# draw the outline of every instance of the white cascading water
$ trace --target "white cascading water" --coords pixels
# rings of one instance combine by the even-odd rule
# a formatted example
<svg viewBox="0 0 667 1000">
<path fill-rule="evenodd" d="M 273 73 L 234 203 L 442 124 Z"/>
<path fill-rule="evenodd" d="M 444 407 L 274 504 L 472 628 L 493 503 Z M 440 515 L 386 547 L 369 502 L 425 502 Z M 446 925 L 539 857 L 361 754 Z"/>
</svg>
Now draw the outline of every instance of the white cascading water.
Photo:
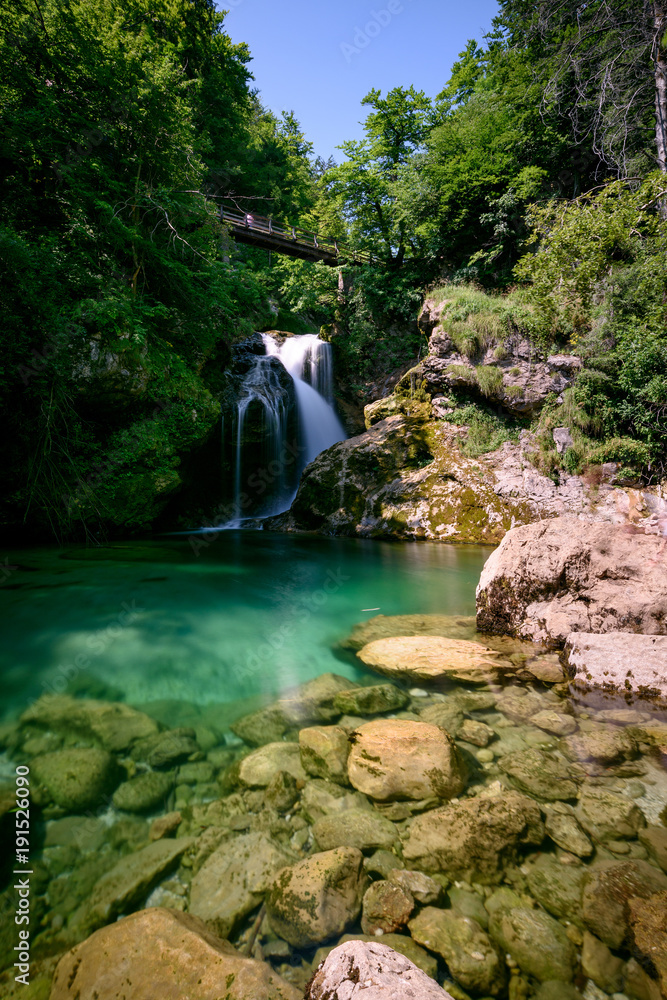
<svg viewBox="0 0 667 1000">
<path fill-rule="evenodd" d="M 246 418 L 252 403 L 262 407 L 263 433 L 262 460 L 267 468 L 281 468 L 269 498 L 260 510 L 252 513 L 251 518 L 266 518 L 289 510 L 297 490 L 288 483 L 288 470 L 280 458 L 286 443 L 289 413 L 283 402 L 284 395 L 273 366 L 268 361 L 270 357 L 277 357 L 292 377 L 295 387 L 302 452 L 299 463 L 299 472 L 320 453 L 347 436 L 333 409 L 333 369 L 330 345 L 313 335 L 287 337 L 281 345 L 269 334 L 262 334 L 267 354 L 259 357 L 244 379 L 235 417 L 235 457 L 234 480 L 235 516 L 224 526 L 228 528 L 239 527 L 248 516 L 242 514 L 241 499 L 244 489 L 246 471 L 243 462 L 243 434 Z"/>
<path fill-rule="evenodd" d="M 320 453 L 334 444 L 345 439 L 345 432 L 331 404 L 333 400 L 333 370 L 330 345 L 315 335 L 307 335 L 288 337 L 280 344 L 269 334 L 263 334 L 267 355 L 277 356 L 293 378 L 296 392 L 301 435 L 305 449 L 303 466 L 309 463 Z"/>
</svg>

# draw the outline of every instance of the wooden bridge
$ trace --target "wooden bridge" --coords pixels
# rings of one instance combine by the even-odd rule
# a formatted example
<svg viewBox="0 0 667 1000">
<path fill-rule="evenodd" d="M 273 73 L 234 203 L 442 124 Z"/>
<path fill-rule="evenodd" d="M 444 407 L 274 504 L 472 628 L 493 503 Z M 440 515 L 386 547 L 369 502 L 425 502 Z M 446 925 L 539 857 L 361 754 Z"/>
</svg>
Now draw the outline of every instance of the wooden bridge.
<svg viewBox="0 0 667 1000">
<path fill-rule="evenodd" d="M 344 263 L 358 264 L 379 263 L 378 259 L 368 252 L 354 250 L 344 241 L 329 238 L 299 228 L 279 225 L 270 218 L 220 206 L 220 220 L 230 226 L 232 235 L 238 242 L 314 262 L 321 261 L 330 266 L 339 266 Z"/>
</svg>

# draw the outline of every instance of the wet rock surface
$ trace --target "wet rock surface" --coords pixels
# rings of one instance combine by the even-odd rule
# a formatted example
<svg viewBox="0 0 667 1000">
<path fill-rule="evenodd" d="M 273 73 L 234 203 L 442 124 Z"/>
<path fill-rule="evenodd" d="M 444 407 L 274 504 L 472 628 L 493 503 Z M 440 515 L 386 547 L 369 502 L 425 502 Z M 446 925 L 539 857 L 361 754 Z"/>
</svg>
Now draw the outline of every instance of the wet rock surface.
<svg viewBox="0 0 667 1000">
<path fill-rule="evenodd" d="M 331 1000 L 335 997 L 342 998 L 352 997 L 357 984 L 363 984 L 363 992 L 368 1000 L 397 1000 L 409 996 L 417 1000 L 452 1000 L 451 996 L 428 977 L 407 958 L 381 943 L 352 941 L 333 950 L 315 975 L 306 994 L 306 1000 Z"/>
</svg>

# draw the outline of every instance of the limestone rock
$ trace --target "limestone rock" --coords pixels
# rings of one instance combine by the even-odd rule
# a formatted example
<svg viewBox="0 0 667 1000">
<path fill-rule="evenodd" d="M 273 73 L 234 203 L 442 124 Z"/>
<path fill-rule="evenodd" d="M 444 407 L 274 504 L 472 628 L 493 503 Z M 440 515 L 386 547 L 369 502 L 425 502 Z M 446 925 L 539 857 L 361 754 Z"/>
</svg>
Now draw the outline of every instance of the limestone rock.
<svg viewBox="0 0 667 1000">
<path fill-rule="evenodd" d="M 663 699 L 667 698 L 667 673 L 664 668 L 667 661 L 667 635 L 641 635 L 628 631 L 608 631 L 603 634 L 593 634 L 582 632 L 573 632 L 565 638 L 565 659 L 570 673 L 578 685 L 600 687 L 611 690 L 625 691 L 629 689 L 643 695 L 659 695 Z"/>
<path fill-rule="evenodd" d="M 124 857 L 96 883 L 85 911 L 85 924 L 95 927 L 111 921 L 120 914 L 126 913 L 140 905 L 163 875 L 175 867 L 181 857 L 194 844 L 194 838 L 160 839 L 139 850 Z"/>
<path fill-rule="evenodd" d="M 396 933 L 382 934 L 382 943 L 410 960 L 429 977 L 435 979 L 438 974 L 438 964 L 437 959 L 424 949 L 419 946 L 409 935 Z M 377 936 L 361 934 L 346 934 L 341 936 L 336 945 L 320 947 L 315 953 L 312 966 L 316 970 L 319 966 L 337 945 L 342 945 L 352 941 L 368 942 L 377 943 Z"/>
<path fill-rule="evenodd" d="M 363 647 L 356 655 L 367 665 L 377 672 L 395 679 L 421 683 L 446 679 L 474 680 L 483 681 L 492 674 L 497 652 L 470 640 L 452 639 L 436 636 L 398 636 L 391 638 L 376 640 Z"/>
<path fill-rule="evenodd" d="M 644 829 L 639 831 L 638 836 L 641 843 L 646 849 L 650 857 L 659 865 L 663 872 L 667 872 L 667 828 L 654 826 L 649 826 Z"/>
<path fill-rule="evenodd" d="M 388 876 L 389 881 L 408 891 L 415 900 L 423 905 L 431 904 L 437 902 L 442 893 L 442 886 L 420 871 L 393 868 L 389 871 Z"/>
<path fill-rule="evenodd" d="M 476 720 L 469 719 L 465 719 L 458 730 L 457 737 L 460 740 L 482 748 L 486 747 L 495 736 L 494 730 L 484 723 Z"/>
<path fill-rule="evenodd" d="M 577 794 L 577 785 L 572 779 L 564 761 L 551 754 L 533 749 L 507 754 L 499 762 L 500 769 L 509 776 L 513 784 L 520 790 L 543 800 L 550 801 L 574 799 Z"/>
<path fill-rule="evenodd" d="M 113 804 L 119 810 L 136 813 L 148 812 L 164 802 L 173 787 L 173 778 L 171 774 L 149 771 L 137 775 L 120 785 L 113 796 Z"/>
<path fill-rule="evenodd" d="M 368 722 L 350 735 L 352 747 L 348 761 L 348 774 L 350 782 L 356 789 L 379 801 L 407 799 L 426 799 L 433 796 L 446 800 L 457 795 L 464 789 L 467 779 L 467 769 L 453 741 L 438 727 L 427 723 L 404 720 L 383 719 Z"/>
<path fill-rule="evenodd" d="M 575 811 L 575 815 L 581 826 L 595 839 L 602 841 L 613 841 L 621 837 L 635 837 L 640 829 L 646 825 L 645 817 L 637 805 L 628 797 L 616 793 L 604 786 L 585 783 L 582 787 Z"/>
<path fill-rule="evenodd" d="M 641 960 L 644 967 L 655 973 L 663 994 L 667 994 L 667 891 L 663 891 L 646 898 L 631 898 L 628 903 L 629 911 L 629 921 L 634 955 Z"/>
<path fill-rule="evenodd" d="M 313 829 L 314 837 L 322 852 L 337 847 L 355 847 L 363 851 L 382 849 L 390 849 L 398 840 L 398 832 L 393 823 L 374 810 L 355 808 L 325 816 L 315 822 Z"/>
<path fill-rule="evenodd" d="M 160 908 L 150 908 L 102 928 L 62 957 L 56 970 L 49 1000 L 71 1000 L 75 996 L 80 1000 L 126 1000 L 130 994 L 133 1000 L 170 1000 L 187 996 L 188 1000 L 259 1000 L 301 1000 L 301 992 L 276 974 L 268 964 L 240 956 L 229 944 L 214 937 L 200 920 L 188 914 Z"/>
<path fill-rule="evenodd" d="M 201 919 L 222 938 L 227 938 L 241 919 L 260 904 L 276 872 L 293 862 L 295 858 L 261 833 L 250 833 L 224 843 L 212 853 L 192 881 L 190 899 L 190 912 Z"/>
<path fill-rule="evenodd" d="M 54 695 L 46 694 L 39 698 L 21 717 L 21 722 L 58 732 L 70 733 L 76 732 L 94 741 L 112 753 L 127 751 L 136 741 L 159 733 L 157 723 L 147 715 L 121 702 L 107 702 L 90 699 L 79 699 L 65 695 Z"/>
<path fill-rule="evenodd" d="M 630 536 L 619 526 L 603 523 L 592 523 L 569 517 L 560 517 L 512 529 L 485 563 L 477 590 L 477 624 L 480 631 L 506 634 L 562 646 L 571 633 L 633 632 L 659 636 L 667 634 L 667 576 L 655 560 L 658 544 L 656 537 L 639 534 Z"/>
<path fill-rule="evenodd" d="M 586 731 L 564 738 L 560 745 L 563 751 L 571 760 L 581 762 L 592 761 L 608 766 L 627 760 L 635 759 L 639 754 L 636 741 L 629 732 L 618 727 L 600 724 L 591 727 Z"/>
<path fill-rule="evenodd" d="M 302 729 L 299 733 L 299 742 L 302 765 L 305 771 L 314 776 L 347 785 L 347 760 L 350 748 L 347 731 L 337 726 L 319 726 Z"/>
<path fill-rule="evenodd" d="M 367 798 L 359 792 L 346 789 L 337 784 L 320 779 L 308 780 L 302 793 L 301 800 L 302 814 L 310 823 L 314 823 L 323 816 L 347 811 L 353 809 L 371 808 Z"/>
<path fill-rule="evenodd" d="M 582 953 L 582 973 L 589 978 L 601 989 L 608 994 L 622 992 L 624 983 L 622 974 L 623 960 L 615 955 L 600 941 L 588 931 L 584 931 Z"/>
<path fill-rule="evenodd" d="M 452 703 L 451 699 L 447 699 L 447 701 L 429 705 L 420 711 L 420 718 L 421 720 L 438 726 L 444 730 L 447 734 L 453 738 L 458 737 L 460 731 L 464 724 L 465 720 L 463 712 L 456 703 Z"/>
<path fill-rule="evenodd" d="M 298 800 L 299 796 L 296 779 L 286 771 L 277 771 L 273 776 L 266 787 L 264 798 L 266 805 L 280 812 L 288 812 Z"/>
<path fill-rule="evenodd" d="M 148 753 L 146 759 L 150 767 L 160 769 L 169 768 L 188 759 L 193 754 L 197 753 L 199 749 L 194 728 L 177 728 L 160 734 Z"/>
<path fill-rule="evenodd" d="M 543 855 L 530 870 L 527 878 L 529 887 L 532 894 L 547 912 L 558 918 L 565 918 L 571 922 L 581 925 L 581 900 L 586 869 L 582 866 L 563 865 L 554 860 L 548 855 Z"/>
<path fill-rule="evenodd" d="M 613 861 L 597 862 L 588 869 L 582 899 L 582 913 L 585 924 L 592 933 L 610 948 L 619 948 L 627 940 L 629 928 L 628 921 L 629 916 L 628 901 L 636 897 L 646 900 L 655 893 L 667 891 L 667 876 L 651 865 L 641 860 L 619 862 Z"/>
<path fill-rule="evenodd" d="M 531 723 L 541 729 L 555 735 L 563 736 L 570 735 L 577 730 L 577 724 L 575 720 L 572 716 L 557 711 L 544 709 L 538 712 L 531 717 Z"/>
<path fill-rule="evenodd" d="M 545 808 L 546 816 L 545 825 L 546 832 L 556 844 L 564 850 L 583 858 L 589 857 L 593 852 L 593 846 L 590 840 L 581 828 L 575 817 L 573 808 L 563 803 L 554 803 Z"/>
<path fill-rule="evenodd" d="M 237 720 L 230 726 L 233 732 L 250 745 L 259 746 L 278 741 L 290 729 L 317 723 L 330 722 L 340 714 L 334 705 L 334 698 L 340 691 L 348 691 L 355 686 L 350 680 L 332 673 L 325 673 L 286 692 L 277 702 Z"/>
<path fill-rule="evenodd" d="M 157 817 L 151 824 L 149 835 L 150 840 L 153 841 L 168 837 L 176 831 L 182 821 L 182 815 L 180 811 L 173 811 L 162 816 Z"/>
<path fill-rule="evenodd" d="M 360 912 L 362 899 L 367 883 L 362 866 L 363 856 L 358 849 L 344 847 L 316 854 L 280 872 L 273 881 L 266 902 L 269 921 L 274 932 L 295 947 L 311 947 L 343 932 L 349 923 L 355 920 Z"/>
<path fill-rule="evenodd" d="M 426 872 L 442 871 L 454 878 L 465 876 L 484 882 L 492 882 L 501 878 L 503 865 L 514 862 L 520 845 L 530 844 L 539 845 L 544 835 L 539 807 L 533 800 L 517 792 L 509 791 L 497 796 L 479 796 L 427 812 L 411 821 L 408 828 L 408 836 L 404 846 L 404 858 Z"/>
<path fill-rule="evenodd" d="M 335 948 L 317 971 L 307 990 L 305 1000 L 332 1000 L 352 997 L 357 992 L 356 985 L 362 983 L 364 1000 L 404 1000 L 409 996 L 414 1000 L 452 1000 L 451 996 L 412 962 L 386 945 L 378 942 L 365 942 L 354 940 Z"/>
<path fill-rule="evenodd" d="M 451 973 L 464 989 L 483 995 L 497 995 L 505 984 L 504 964 L 496 946 L 478 923 L 473 919 L 465 916 L 454 909 L 444 910 L 426 906 L 409 924 L 410 933 L 418 943 L 441 955 L 445 960 Z"/>
<path fill-rule="evenodd" d="M 368 687 L 360 687 L 337 694 L 334 699 L 334 705 L 343 714 L 366 716 L 379 714 L 399 710 L 406 707 L 410 701 L 409 696 L 402 690 L 391 684 L 381 684 Z"/>
<path fill-rule="evenodd" d="M 240 762 L 239 771 L 239 779 L 242 784 L 254 788 L 267 787 L 276 772 L 283 771 L 288 773 L 298 780 L 305 780 L 307 776 L 302 766 L 299 743 L 277 742 L 265 745 L 252 752 Z"/>
<path fill-rule="evenodd" d="M 398 885 L 388 881 L 382 880 L 371 883 L 363 898 L 361 923 L 364 934 L 373 935 L 380 933 L 393 933 L 406 925 L 415 905 L 414 900 L 410 892 Z"/>
<path fill-rule="evenodd" d="M 414 614 L 389 616 L 377 615 L 364 622 L 356 624 L 349 635 L 340 644 L 341 648 L 357 651 L 375 640 L 398 636 L 425 636 L 429 635 L 472 640 L 476 633 L 476 621 L 474 616 L 450 616 L 434 614 Z"/>
<path fill-rule="evenodd" d="M 31 769 L 33 777 L 47 792 L 52 801 L 67 811 L 73 813 L 96 809 L 115 788 L 122 774 L 111 755 L 106 751 L 95 748 L 73 748 L 52 752 L 33 759 Z"/>
<path fill-rule="evenodd" d="M 542 911 L 519 907 L 492 917 L 490 923 L 491 936 L 509 953 L 523 971 L 541 981 L 559 980 L 571 983 L 576 965 L 576 952 L 562 925 L 552 917 Z"/>
</svg>

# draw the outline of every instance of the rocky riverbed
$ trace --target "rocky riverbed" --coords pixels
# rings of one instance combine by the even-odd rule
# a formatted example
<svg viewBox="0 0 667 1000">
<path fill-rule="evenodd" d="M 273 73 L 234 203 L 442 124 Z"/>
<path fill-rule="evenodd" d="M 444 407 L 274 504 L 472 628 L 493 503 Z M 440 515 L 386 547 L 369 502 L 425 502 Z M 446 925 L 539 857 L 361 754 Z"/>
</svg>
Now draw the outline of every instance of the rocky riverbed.
<svg viewBox="0 0 667 1000">
<path fill-rule="evenodd" d="M 32 984 L 26 998 L 121 1000 L 130 981 L 133 999 L 168 997 L 298 1000 L 323 958 L 338 942 L 379 940 L 405 956 L 458 1000 L 470 997 L 553 1000 L 657 1000 L 667 988 L 667 720 L 654 703 L 601 692 L 582 694 L 570 689 L 558 655 L 525 641 L 476 633 L 474 620 L 430 615 L 371 618 L 340 644 L 340 657 L 357 657 L 377 673 L 361 686 L 334 674 L 322 675 L 232 723 L 216 725 L 215 706 L 207 709 L 207 724 L 193 726 L 194 706 L 130 705 L 58 695 L 44 696 L 0 732 L 6 788 L 16 763 L 30 766 L 33 797 Z M 2 924 L 3 996 L 12 997 L 14 926 L 8 918 Z M 6 857 L 13 835 L 12 798 L 3 792 L 2 838 Z M 4 914 L 14 912 L 14 890 L 7 887 L 1 899 Z"/>
</svg>

